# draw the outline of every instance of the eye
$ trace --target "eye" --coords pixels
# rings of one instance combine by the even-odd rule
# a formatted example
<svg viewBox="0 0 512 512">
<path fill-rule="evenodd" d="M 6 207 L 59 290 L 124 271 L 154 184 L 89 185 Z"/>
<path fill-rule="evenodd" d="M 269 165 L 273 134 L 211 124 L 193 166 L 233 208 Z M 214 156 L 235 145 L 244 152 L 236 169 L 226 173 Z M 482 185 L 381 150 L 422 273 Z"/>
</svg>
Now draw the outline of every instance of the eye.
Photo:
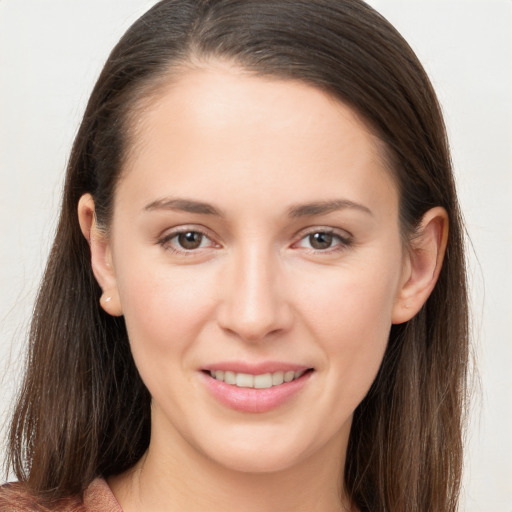
<svg viewBox="0 0 512 512">
<path fill-rule="evenodd" d="M 318 232 L 308 235 L 307 239 L 311 247 L 317 250 L 324 250 L 330 248 L 332 245 L 334 237 L 331 233 Z"/>
<path fill-rule="evenodd" d="M 163 247 L 177 253 L 182 253 L 191 252 L 195 250 L 215 246 L 215 243 L 205 234 L 197 230 L 182 230 L 184 231 L 170 233 L 161 240 L 159 242 Z"/>
<path fill-rule="evenodd" d="M 201 247 L 203 243 L 206 238 L 202 233 L 195 231 L 187 231 L 189 232 L 184 232 L 177 235 L 170 240 L 176 240 L 177 244 L 182 248 L 188 250 L 193 250 Z"/>
<path fill-rule="evenodd" d="M 326 252 L 344 249 L 350 245 L 350 238 L 342 236 L 331 230 L 318 230 L 309 233 L 301 239 L 300 238 L 299 242 L 294 246 L 315 251 L 322 251 Z"/>
</svg>

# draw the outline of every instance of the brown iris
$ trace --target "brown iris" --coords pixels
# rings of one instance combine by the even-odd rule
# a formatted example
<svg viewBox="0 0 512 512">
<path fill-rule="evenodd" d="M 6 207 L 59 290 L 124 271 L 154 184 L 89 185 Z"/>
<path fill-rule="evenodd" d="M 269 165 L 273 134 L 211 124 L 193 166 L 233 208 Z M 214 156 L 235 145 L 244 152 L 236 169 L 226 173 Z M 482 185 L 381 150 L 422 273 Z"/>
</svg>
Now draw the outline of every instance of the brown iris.
<svg viewBox="0 0 512 512">
<path fill-rule="evenodd" d="M 178 241 L 179 245 L 185 249 L 190 250 L 196 249 L 200 246 L 203 239 L 203 235 L 201 233 L 193 231 L 186 232 L 178 234 Z"/>
<path fill-rule="evenodd" d="M 317 232 L 319 233 L 309 234 L 309 240 L 311 247 L 318 250 L 327 249 L 331 247 L 333 239 L 333 235 L 329 233 Z"/>
</svg>

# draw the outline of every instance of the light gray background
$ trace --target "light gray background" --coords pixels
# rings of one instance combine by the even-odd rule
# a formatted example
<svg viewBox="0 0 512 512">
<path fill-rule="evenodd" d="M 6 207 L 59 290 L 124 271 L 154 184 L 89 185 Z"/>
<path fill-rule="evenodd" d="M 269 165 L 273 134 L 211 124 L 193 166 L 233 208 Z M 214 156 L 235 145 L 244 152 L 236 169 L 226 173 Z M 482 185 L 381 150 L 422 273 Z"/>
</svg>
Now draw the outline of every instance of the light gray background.
<svg viewBox="0 0 512 512">
<path fill-rule="evenodd" d="M 512 512 L 512 126 L 512 0 L 372 0 L 371 4 L 383 13 L 402 33 L 414 48 L 431 76 L 443 106 L 449 131 L 460 196 L 472 242 L 470 249 L 470 275 L 472 284 L 474 343 L 482 388 L 475 400 L 469 434 L 465 481 L 465 500 L 461 508 L 470 512 Z M 127 27 L 154 2 L 140 0 L 0 0 L 0 425 L 5 423 L 16 384 L 19 380 L 24 342 L 32 305 L 56 223 L 63 174 L 70 147 L 91 88 L 109 51 Z M 3 443 L 0 447 L 0 463 L 3 451 Z"/>
</svg>

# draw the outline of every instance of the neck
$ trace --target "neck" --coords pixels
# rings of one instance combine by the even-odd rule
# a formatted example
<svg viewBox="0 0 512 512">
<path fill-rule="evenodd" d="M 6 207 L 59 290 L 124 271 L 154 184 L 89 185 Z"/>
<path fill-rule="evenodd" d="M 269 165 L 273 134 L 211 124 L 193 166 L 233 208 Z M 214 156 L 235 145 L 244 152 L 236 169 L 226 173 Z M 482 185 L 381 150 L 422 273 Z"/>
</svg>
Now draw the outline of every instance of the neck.
<svg viewBox="0 0 512 512">
<path fill-rule="evenodd" d="M 153 435 L 147 453 L 132 470 L 109 480 L 112 489 L 123 508 L 124 512 L 156 512 L 174 510 L 185 512 L 223 512 L 230 510 L 242 509 L 247 512 L 267 512 L 274 509 L 283 512 L 329 512 L 350 511 L 349 501 L 341 491 L 346 444 L 338 439 L 321 452 L 279 471 L 255 473 L 234 470 L 221 465 L 195 450 L 184 440 L 178 443 L 179 450 L 174 442 L 160 443 L 157 435 Z"/>
</svg>

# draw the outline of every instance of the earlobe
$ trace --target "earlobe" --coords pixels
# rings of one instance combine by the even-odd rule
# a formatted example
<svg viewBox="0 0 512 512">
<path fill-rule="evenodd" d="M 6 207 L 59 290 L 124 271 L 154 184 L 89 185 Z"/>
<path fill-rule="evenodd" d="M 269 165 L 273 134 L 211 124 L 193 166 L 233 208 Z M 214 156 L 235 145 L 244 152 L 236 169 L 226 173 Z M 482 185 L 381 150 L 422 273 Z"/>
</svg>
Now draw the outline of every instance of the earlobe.
<svg viewBox="0 0 512 512">
<path fill-rule="evenodd" d="M 118 316 L 122 315 L 122 309 L 114 269 L 112 262 L 112 256 L 109 239 L 105 232 L 99 227 L 96 220 L 94 200 L 90 194 L 84 194 L 80 199 L 78 205 L 78 217 L 81 230 L 89 245 L 91 253 L 91 266 L 95 277 L 103 292 L 100 301 L 101 307 L 108 313 L 113 316 Z"/>
<path fill-rule="evenodd" d="M 449 224 L 446 210 L 441 207 L 435 207 L 426 212 L 422 219 L 417 234 L 411 242 L 408 252 L 401 284 L 396 297 L 391 323 L 396 324 L 406 322 L 416 315 L 427 300 L 438 279 L 441 269 L 447 244 Z"/>
</svg>

